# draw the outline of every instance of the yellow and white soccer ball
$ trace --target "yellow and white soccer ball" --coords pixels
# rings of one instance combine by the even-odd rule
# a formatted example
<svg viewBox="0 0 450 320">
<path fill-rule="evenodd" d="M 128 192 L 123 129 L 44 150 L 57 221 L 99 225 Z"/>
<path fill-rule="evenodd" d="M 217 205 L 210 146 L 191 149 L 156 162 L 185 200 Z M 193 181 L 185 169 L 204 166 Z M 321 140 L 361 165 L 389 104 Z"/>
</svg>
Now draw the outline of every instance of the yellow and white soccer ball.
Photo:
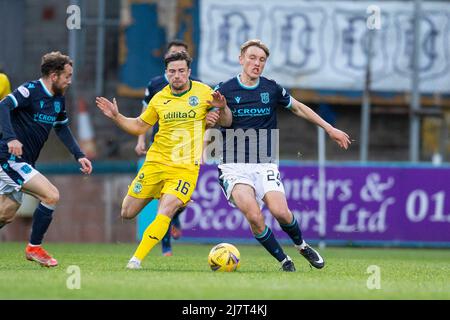
<svg viewBox="0 0 450 320">
<path fill-rule="evenodd" d="M 240 253 L 237 248 L 233 245 L 228 243 L 220 243 L 212 248 L 208 256 L 208 263 L 211 269 L 214 271 L 231 272 L 237 270 L 240 266 Z"/>
</svg>

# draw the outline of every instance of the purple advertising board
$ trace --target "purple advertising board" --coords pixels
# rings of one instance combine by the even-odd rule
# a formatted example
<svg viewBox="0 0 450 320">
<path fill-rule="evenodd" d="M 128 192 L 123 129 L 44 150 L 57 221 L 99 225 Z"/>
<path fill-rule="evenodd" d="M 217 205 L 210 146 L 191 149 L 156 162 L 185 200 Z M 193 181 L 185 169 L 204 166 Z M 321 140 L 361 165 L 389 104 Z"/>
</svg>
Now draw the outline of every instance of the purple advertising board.
<svg viewBox="0 0 450 320">
<path fill-rule="evenodd" d="M 450 168 L 416 167 L 405 168 L 397 167 L 327 166 L 325 170 L 325 215 L 319 214 L 319 198 L 318 167 L 309 165 L 283 165 L 279 167 L 289 207 L 298 220 L 305 239 L 310 240 L 321 240 L 321 227 L 325 233 L 323 238 L 327 241 L 341 241 L 355 243 L 361 242 L 422 243 L 450 244 Z M 236 239 L 249 240 L 253 238 L 250 228 L 243 215 L 238 209 L 229 205 L 221 189 L 217 179 L 218 175 L 216 166 L 206 165 L 202 167 L 192 201 L 181 217 L 184 237 L 200 239 Z M 262 208 L 266 223 L 280 240 L 289 239 L 266 208 Z"/>
</svg>

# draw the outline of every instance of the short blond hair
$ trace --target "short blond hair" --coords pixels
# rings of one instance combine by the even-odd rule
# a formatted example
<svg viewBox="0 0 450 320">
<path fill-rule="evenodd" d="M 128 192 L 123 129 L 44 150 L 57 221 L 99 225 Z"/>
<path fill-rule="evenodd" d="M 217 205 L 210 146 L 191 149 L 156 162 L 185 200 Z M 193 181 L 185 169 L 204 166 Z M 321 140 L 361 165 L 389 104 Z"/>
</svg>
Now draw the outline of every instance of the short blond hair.
<svg viewBox="0 0 450 320">
<path fill-rule="evenodd" d="M 269 58 L 270 52 L 268 48 L 261 40 L 257 39 L 251 39 L 242 44 L 240 49 L 241 55 L 244 55 L 247 49 L 252 46 L 255 46 L 261 49 L 265 52 L 267 58 L 268 56 Z"/>
</svg>

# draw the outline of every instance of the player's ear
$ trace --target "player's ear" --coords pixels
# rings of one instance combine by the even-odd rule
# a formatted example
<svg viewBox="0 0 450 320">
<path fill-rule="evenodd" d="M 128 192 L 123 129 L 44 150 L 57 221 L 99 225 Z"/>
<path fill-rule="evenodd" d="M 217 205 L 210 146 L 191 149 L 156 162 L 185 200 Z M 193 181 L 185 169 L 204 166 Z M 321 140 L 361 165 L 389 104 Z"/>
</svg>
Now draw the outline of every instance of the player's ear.
<svg viewBox="0 0 450 320">
<path fill-rule="evenodd" d="M 243 64 L 244 60 L 243 62 L 244 58 L 243 55 L 239 55 L 239 61 L 240 65 L 244 65 Z"/>
<path fill-rule="evenodd" d="M 50 80 L 53 82 L 57 81 L 58 77 L 58 74 L 55 72 L 54 72 L 50 74 Z"/>
<path fill-rule="evenodd" d="M 191 74 L 191 70 L 189 67 L 188 69 L 188 78 L 189 78 Z"/>
</svg>

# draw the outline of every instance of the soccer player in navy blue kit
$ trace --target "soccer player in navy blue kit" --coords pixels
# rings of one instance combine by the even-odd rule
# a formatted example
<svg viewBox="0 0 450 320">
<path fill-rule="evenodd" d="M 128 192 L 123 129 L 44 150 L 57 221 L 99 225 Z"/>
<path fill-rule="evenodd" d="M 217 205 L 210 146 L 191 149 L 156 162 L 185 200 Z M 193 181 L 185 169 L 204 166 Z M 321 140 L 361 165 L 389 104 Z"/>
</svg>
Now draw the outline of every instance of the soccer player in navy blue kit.
<svg viewBox="0 0 450 320">
<path fill-rule="evenodd" d="M 218 124 L 222 126 L 223 146 L 222 162 L 219 166 L 219 181 L 225 194 L 231 205 L 238 207 L 243 213 L 248 221 L 255 238 L 261 243 L 270 254 L 280 262 L 282 271 L 296 271 L 295 266 L 291 258 L 285 254 L 270 228 L 266 225 L 260 208 L 265 204 L 269 210 L 279 223 L 283 231 L 289 235 L 298 251 L 314 267 L 319 269 L 324 267 L 324 261 L 320 254 L 304 241 L 297 221 L 288 207 L 283 186 L 277 164 L 277 155 L 273 147 L 277 142 L 271 136 L 272 131 L 277 129 L 276 107 L 284 107 L 297 115 L 325 129 L 329 136 L 343 148 L 347 149 L 350 143 L 349 136 L 344 132 L 335 128 L 325 121 L 311 109 L 293 98 L 287 91 L 274 81 L 261 76 L 269 54 L 269 48 L 258 39 L 247 41 L 242 45 L 239 60 L 243 70 L 239 75 L 219 84 L 216 88 L 226 99 L 230 113 L 226 113 L 226 107 L 221 112 Z M 240 133 L 243 137 L 233 134 L 229 137 L 230 129 L 236 134 L 236 130 L 241 129 Z M 254 137 L 253 141 L 246 141 L 245 135 Z M 242 142 L 239 146 L 238 139 Z"/>
<path fill-rule="evenodd" d="M 70 84 L 73 70 L 71 61 L 69 57 L 58 52 L 52 52 L 42 56 L 41 71 L 42 77 L 38 80 L 26 82 L 3 99 L 0 103 L 0 124 L 2 128 L 0 140 L 0 228 L 13 221 L 16 213 L 21 204 L 23 191 L 41 200 L 33 215 L 32 228 L 30 239 L 25 251 L 26 258 L 47 267 L 56 267 L 58 263 L 41 245 L 44 236 L 52 220 L 52 214 L 59 200 L 59 191 L 48 179 L 35 169 L 35 163 L 53 127 L 57 135 L 81 166 L 81 172 L 89 175 L 92 171 L 92 165 L 80 149 L 68 125 L 68 119 L 66 114 L 64 93 Z"/>
</svg>

